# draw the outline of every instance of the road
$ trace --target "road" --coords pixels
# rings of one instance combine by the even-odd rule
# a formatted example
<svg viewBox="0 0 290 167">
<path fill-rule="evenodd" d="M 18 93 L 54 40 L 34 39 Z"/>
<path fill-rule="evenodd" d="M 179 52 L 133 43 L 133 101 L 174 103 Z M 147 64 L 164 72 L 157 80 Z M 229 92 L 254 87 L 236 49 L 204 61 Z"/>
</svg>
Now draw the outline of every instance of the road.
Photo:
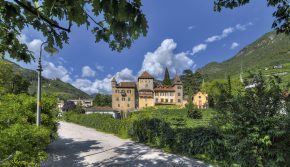
<svg viewBox="0 0 290 167">
<path fill-rule="evenodd" d="M 81 126 L 76 124 L 64 122 L 60 122 L 58 130 L 59 138 L 48 146 L 49 160 L 41 166 L 50 167 L 66 167 L 99 166 L 107 166 L 142 167 L 151 167 L 174 166 L 204 167 L 205 166 L 202 162 L 176 155 L 165 153 L 158 149 L 151 148 L 142 144 L 136 143 L 128 139 L 121 139 L 113 135 L 100 132 L 98 132 L 94 129 Z"/>
</svg>

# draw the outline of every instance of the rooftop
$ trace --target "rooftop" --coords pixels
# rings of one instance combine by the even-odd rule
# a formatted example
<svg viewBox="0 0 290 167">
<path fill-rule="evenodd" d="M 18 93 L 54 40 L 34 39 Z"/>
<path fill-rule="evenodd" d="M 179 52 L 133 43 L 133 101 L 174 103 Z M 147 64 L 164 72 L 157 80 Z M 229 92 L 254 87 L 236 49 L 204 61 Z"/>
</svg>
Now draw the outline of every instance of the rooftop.
<svg viewBox="0 0 290 167">
<path fill-rule="evenodd" d="M 136 86 L 135 82 L 120 82 L 117 87 L 120 88 L 135 88 Z"/>
<path fill-rule="evenodd" d="M 140 79 L 154 79 L 154 77 L 150 75 L 147 71 L 145 71 L 137 78 Z"/>
</svg>

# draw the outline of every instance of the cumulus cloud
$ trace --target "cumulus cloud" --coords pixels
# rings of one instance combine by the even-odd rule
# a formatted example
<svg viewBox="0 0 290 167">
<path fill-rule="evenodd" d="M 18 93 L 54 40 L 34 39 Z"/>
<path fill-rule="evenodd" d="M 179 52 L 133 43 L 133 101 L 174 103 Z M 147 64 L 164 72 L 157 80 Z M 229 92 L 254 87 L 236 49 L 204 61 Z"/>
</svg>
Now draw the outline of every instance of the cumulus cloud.
<svg viewBox="0 0 290 167">
<path fill-rule="evenodd" d="M 40 46 L 42 42 L 40 39 L 33 39 L 32 41 L 28 41 L 27 36 L 24 34 L 20 34 L 22 35 L 18 36 L 19 41 L 24 44 L 26 44 L 28 48 L 31 51 L 35 53 L 33 54 L 39 54 L 40 50 Z"/>
<path fill-rule="evenodd" d="M 84 66 L 82 69 L 82 77 L 94 77 L 96 74 L 96 72 L 88 66 Z"/>
<path fill-rule="evenodd" d="M 202 43 L 198 45 L 197 45 L 192 48 L 192 53 L 190 54 L 194 55 L 199 52 L 202 51 L 206 50 L 207 49 L 207 45 Z"/>
<path fill-rule="evenodd" d="M 86 79 L 76 79 L 76 80 L 72 82 L 72 85 L 89 94 L 98 93 L 110 93 L 111 91 L 111 81 L 113 77 L 115 77 L 118 82 L 129 81 L 134 81 L 136 80 L 136 76 L 133 75 L 133 71 L 127 68 L 125 68 L 115 74 L 114 76 L 110 74 L 105 77 L 106 78 L 101 79 L 97 79 L 93 81 Z"/>
<path fill-rule="evenodd" d="M 44 77 L 51 79 L 59 79 L 63 81 L 64 82 L 70 82 L 73 80 L 70 77 L 69 71 L 64 67 L 60 65 L 58 66 L 57 67 L 54 63 L 50 62 L 44 62 L 43 71 L 43 73 L 42 73 Z"/>
<path fill-rule="evenodd" d="M 167 67 L 172 74 L 177 73 L 181 73 L 184 69 L 188 69 L 192 68 L 194 64 L 193 60 L 189 58 L 187 53 L 182 52 L 180 53 L 176 53 L 174 52 L 177 46 L 173 39 L 165 39 L 157 49 L 153 52 L 148 52 L 144 57 L 143 64 L 142 62 L 142 67 L 138 74 L 140 75 L 143 71 L 146 71 L 153 75 L 154 77 L 159 78 L 163 76 L 164 70 Z"/>
<path fill-rule="evenodd" d="M 236 42 L 233 42 L 230 48 L 230 49 L 234 49 L 240 45 Z"/>
<path fill-rule="evenodd" d="M 103 71 L 102 72 L 104 71 L 104 66 L 98 65 L 96 65 L 96 69 L 99 71 Z"/>
</svg>

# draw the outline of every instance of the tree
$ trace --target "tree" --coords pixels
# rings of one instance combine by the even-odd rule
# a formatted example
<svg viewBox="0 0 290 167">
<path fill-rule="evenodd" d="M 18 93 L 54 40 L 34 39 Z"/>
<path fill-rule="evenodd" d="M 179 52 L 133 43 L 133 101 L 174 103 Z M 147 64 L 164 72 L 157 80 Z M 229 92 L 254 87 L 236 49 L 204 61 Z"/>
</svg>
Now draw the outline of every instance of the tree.
<svg viewBox="0 0 290 167">
<path fill-rule="evenodd" d="M 28 92 L 28 87 L 30 86 L 30 82 L 26 79 L 18 72 L 14 72 L 12 64 L 8 62 L 0 60 L 0 93 L 11 93 L 15 94 L 26 93 Z"/>
<path fill-rule="evenodd" d="M 188 94 L 189 89 L 191 89 L 193 93 L 194 94 L 198 92 L 198 90 L 199 92 L 203 81 L 204 76 L 203 78 L 203 75 L 199 72 L 197 72 L 193 73 L 192 70 L 188 69 L 186 70 L 184 70 L 183 73 L 180 78 L 181 78 L 182 82 L 183 82 L 184 90 L 185 90 L 184 93 L 185 95 L 189 95 Z"/>
<path fill-rule="evenodd" d="M 96 106 L 111 106 L 112 102 L 112 98 L 111 95 L 106 95 L 98 93 L 97 95 L 96 93 L 95 99 L 94 97 L 93 104 Z"/>
<path fill-rule="evenodd" d="M 290 5 L 289 0 L 267 0 L 267 5 L 272 7 L 276 7 L 276 9 L 273 15 L 276 19 L 272 24 L 272 28 L 274 28 L 277 32 L 278 33 L 282 33 L 289 34 L 290 32 Z M 251 2 L 249 1 L 251 0 L 215 0 L 214 5 L 214 10 L 219 12 L 223 9 L 221 8 L 227 8 L 231 9 L 245 5 Z"/>
<path fill-rule="evenodd" d="M 202 115 L 200 111 L 196 109 L 193 105 L 193 94 L 192 89 L 190 89 L 188 90 L 188 94 L 187 109 L 187 117 L 193 119 L 201 119 L 202 117 Z"/>
<path fill-rule="evenodd" d="M 289 118 L 289 101 L 284 96 L 280 87 L 280 81 L 277 77 L 272 77 L 267 80 L 263 78 L 261 73 L 255 76 L 253 80 L 257 83 L 256 87 L 244 89 L 245 93 L 234 96 L 228 95 L 223 96 L 224 105 L 220 109 L 215 119 L 213 120 L 218 120 L 216 126 L 219 127 L 225 138 L 225 144 L 229 159 L 225 160 L 231 164 L 236 163 L 242 166 L 289 166 L 290 164 L 289 158 L 290 154 L 289 148 L 290 144 L 289 137 L 290 137 Z M 221 91 L 226 93 L 230 92 L 229 87 Z"/>
<path fill-rule="evenodd" d="M 163 81 L 163 85 L 171 86 L 172 84 L 170 78 L 169 72 L 167 67 L 166 67 Z"/>
<path fill-rule="evenodd" d="M 30 85 L 30 83 L 27 79 L 23 78 L 23 76 L 19 73 L 14 73 L 16 74 L 11 74 L 13 75 L 10 81 L 11 82 L 7 81 L 9 84 L 9 86 L 7 92 L 10 93 L 17 94 L 24 93 L 28 93 L 28 89 Z"/>
<path fill-rule="evenodd" d="M 28 49 L 27 45 L 22 43 L 19 38 L 22 30 L 26 27 L 32 28 L 41 32 L 48 42 L 49 47 L 56 45 L 62 49 L 64 43 L 68 43 L 68 33 L 70 33 L 73 25 L 79 26 L 83 25 L 90 29 L 95 36 L 96 42 L 103 41 L 109 44 L 110 47 L 114 50 L 120 51 L 126 47 L 130 47 L 133 41 L 137 39 L 141 35 L 146 36 L 148 26 L 145 16 L 140 9 L 142 5 L 140 0 L 124 0 L 120 1 L 96 0 L 58 0 L 36 0 L 32 1 L 16 0 L 12 1 L 8 0 L 2 0 L 0 3 L 0 39 L 1 43 L 0 48 L 0 57 L 3 57 L 5 52 L 12 58 L 26 62 L 30 62 L 34 58 L 32 54 Z"/>
<path fill-rule="evenodd" d="M 77 108 L 76 107 L 76 106 L 74 102 L 70 101 L 66 101 L 65 103 L 64 101 L 64 104 L 62 108 L 62 111 L 71 111 Z"/>
</svg>

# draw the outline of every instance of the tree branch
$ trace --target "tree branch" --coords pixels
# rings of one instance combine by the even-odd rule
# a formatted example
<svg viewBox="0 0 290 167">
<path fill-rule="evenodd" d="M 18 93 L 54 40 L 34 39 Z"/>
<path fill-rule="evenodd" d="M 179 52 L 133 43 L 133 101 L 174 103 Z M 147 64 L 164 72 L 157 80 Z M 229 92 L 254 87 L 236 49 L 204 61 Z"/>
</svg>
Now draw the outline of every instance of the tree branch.
<svg viewBox="0 0 290 167">
<path fill-rule="evenodd" d="M 18 0 L 14 0 L 17 4 L 26 10 L 33 14 L 37 16 L 40 16 L 38 17 L 47 23 L 52 27 L 54 27 L 65 31 L 70 32 L 71 25 L 70 24 L 69 28 L 65 28 L 60 26 L 56 23 L 45 16 L 41 13 L 40 13 L 35 9 L 32 7 L 30 7 L 23 3 Z"/>
</svg>

